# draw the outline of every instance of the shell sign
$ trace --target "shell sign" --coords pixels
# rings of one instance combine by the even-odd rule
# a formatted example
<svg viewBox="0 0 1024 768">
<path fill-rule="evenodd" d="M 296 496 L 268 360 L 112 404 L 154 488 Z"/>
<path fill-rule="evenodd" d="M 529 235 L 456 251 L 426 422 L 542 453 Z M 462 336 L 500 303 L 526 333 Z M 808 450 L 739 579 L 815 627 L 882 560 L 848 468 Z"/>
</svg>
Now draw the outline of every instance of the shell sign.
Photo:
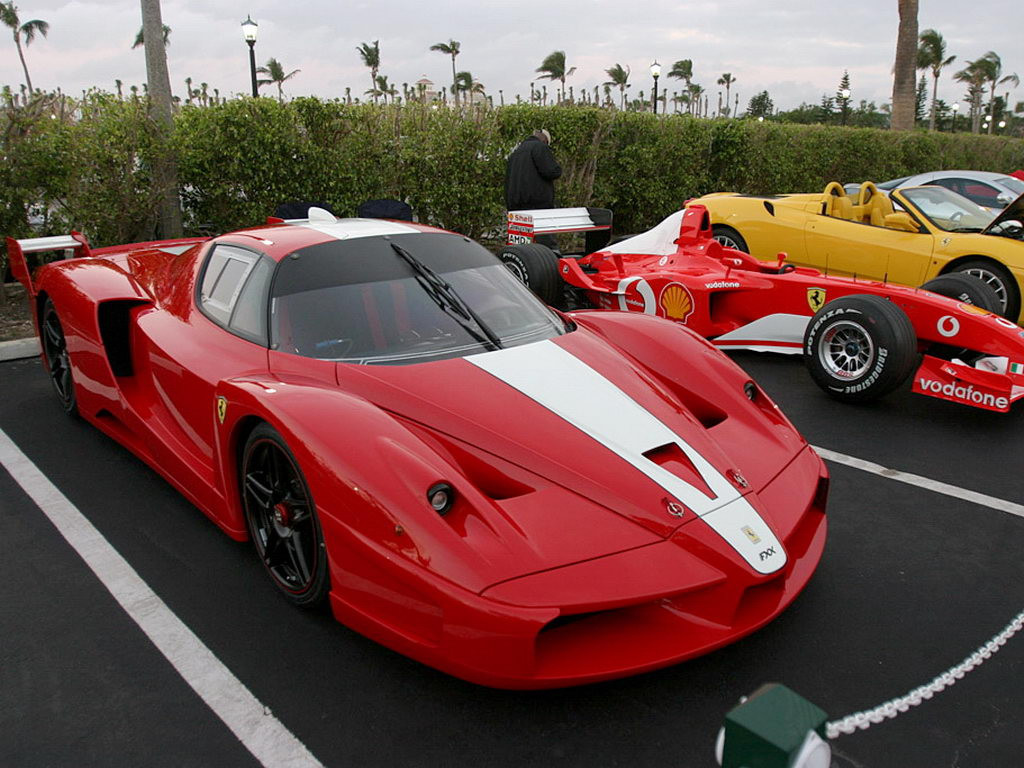
<svg viewBox="0 0 1024 768">
<path fill-rule="evenodd" d="M 663 289 L 660 297 L 659 304 L 668 319 L 684 322 L 693 309 L 692 297 L 686 287 L 678 283 L 671 283 Z"/>
</svg>

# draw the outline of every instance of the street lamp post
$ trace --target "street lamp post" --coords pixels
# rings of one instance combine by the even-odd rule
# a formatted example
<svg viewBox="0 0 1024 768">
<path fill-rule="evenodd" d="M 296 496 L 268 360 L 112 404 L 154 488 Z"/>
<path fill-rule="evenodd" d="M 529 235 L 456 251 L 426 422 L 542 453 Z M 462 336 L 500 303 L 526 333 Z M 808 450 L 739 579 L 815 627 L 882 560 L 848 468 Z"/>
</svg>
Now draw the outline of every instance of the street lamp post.
<svg viewBox="0 0 1024 768">
<path fill-rule="evenodd" d="M 951 108 L 952 110 L 952 123 L 951 132 L 955 134 L 956 124 L 956 120 L 960 107 L 959 103 L 954 103 Z"/>
<path fill-rule="evenodd" d="M 852 92 L 847 88 L 843 88 L 839 93 L 842 100 L 841 108 L 842 122 L 842 126 L 847 124 L 849 108 L 849 100 Z"/>
<path fill-rule="evenodd" d="M 653 78 L 653 111 L 656 116 L 658 109 L 657 105 L 658 99 L 658 79 L 661 73 L 661 65 L 655 60 L 650 66 L 650 72 Z"/>
<path fill-rule="evenodd" d="M 247 14 L 247 19 L 241 23 L 243 33 L 243 37 L 249 48 L 249 53 L 251 80 L 252 94 L 254 98 L 258 97 L 257 75 L 254 48 L 256 42 L 258 26 Z"/>
</svg>

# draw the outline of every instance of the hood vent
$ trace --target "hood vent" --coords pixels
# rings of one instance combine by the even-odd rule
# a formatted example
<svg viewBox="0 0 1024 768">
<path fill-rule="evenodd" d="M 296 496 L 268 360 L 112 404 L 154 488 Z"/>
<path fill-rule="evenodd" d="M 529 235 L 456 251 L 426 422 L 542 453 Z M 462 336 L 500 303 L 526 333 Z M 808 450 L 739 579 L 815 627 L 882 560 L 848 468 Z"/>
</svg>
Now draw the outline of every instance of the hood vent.
<svg viewBox="0 0 1024 768">
<path fill-rule="evenodd" d="M 710 499 L 716 498 L 716 494 L 712 491 L 694 465 L 677 443 L 669 443 L 642 453 L 644 457 L 687 483 L 704 494 Z"/>
</svg>

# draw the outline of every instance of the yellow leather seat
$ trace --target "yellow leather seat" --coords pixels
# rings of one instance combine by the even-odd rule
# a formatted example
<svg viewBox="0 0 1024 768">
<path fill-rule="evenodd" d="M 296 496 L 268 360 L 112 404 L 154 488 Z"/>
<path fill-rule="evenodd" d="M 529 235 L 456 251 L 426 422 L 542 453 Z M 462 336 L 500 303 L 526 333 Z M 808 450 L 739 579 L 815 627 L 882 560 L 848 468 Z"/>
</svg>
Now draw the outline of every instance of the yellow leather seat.
<svg viewBox="0 0 1024 768">
<path fill-rule="evenodd" d="M 885 193 L 880 192 L 872 197 L 871 201 L 870 216 L 870 223 L 874 226 L 885 226 L 885 217 L 894 212 L 894 208 L 890 199 Z"/>
<path fill-rule="evenodd" d="M 848 220 L 853 219 L 853 204 L 849 197 L 845 195 L 832 198 L 831 212 L 828 214 L 833 217 Z"/>
</svg>

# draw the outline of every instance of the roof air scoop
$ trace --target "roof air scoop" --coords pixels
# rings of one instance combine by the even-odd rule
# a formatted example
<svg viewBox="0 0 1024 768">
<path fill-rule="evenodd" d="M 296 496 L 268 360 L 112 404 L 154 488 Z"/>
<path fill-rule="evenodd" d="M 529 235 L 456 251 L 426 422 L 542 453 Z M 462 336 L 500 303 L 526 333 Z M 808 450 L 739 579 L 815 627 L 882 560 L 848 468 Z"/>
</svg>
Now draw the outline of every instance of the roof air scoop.
<svg viewBox="0 0 1024 768">
<path fill-rule="evenodd" d="M 312 206 L 308 209 L 308 221 L 311 223 L 335 223 L 339 220 L 335 216 L 323 208 Z"/>
</svg>

